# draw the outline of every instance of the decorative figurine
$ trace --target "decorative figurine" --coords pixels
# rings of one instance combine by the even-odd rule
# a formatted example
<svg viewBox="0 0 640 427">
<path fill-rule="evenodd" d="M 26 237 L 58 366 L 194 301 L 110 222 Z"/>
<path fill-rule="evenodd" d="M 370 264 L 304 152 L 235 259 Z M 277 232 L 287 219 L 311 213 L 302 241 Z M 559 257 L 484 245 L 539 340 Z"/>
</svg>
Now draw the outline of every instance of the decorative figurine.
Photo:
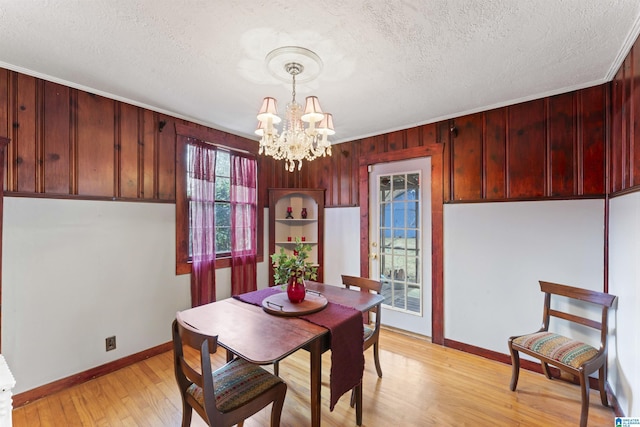
<svg viewBox="0 0 640 427">
<path fill-rule="evenodd" d="M 292 207 L 288 206 L 290 207 L 287 207 L 287 212 L 286 219 L 293 219 L 292 211 Z"/>
</svg>

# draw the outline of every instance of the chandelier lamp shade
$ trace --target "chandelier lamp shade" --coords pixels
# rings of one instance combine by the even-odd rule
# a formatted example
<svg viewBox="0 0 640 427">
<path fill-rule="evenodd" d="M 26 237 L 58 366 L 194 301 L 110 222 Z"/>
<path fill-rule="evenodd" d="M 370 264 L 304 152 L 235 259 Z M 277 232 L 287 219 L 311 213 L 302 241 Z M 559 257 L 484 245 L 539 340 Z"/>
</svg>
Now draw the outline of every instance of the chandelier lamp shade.
<svg viewBox="0 0 640 427">
<path fill-rule="evenodd" d="M 267 66 L 274 75 L 279 78 L 290 77 L 292 82 L 292 100 L 287 104 L 283 122 L 278 113 L 276 98 L 270 97 L 264 98 L 257 117 L 259 123 L 255 132 L 261 138 L 259 144 L 259 154 L 270 156 L 277 160 L 284 160 L 286 169 L 292 173 L 296 169 L 301 170 L 303 160 L 310 161 L 322 156 L 331 155 L 331 145 L 327 137 L 335 134 L 332 115 L 322 111 L 319 99 L 315 96 L 307 96 L 304 108 L 296 101 L 296 79 L 300 78 L 306 67 L 310 69 L 311 75 L 303 81 L 309 81 L 315 77 L 322 67 L 322 63 L 316 54 L 304 48 L 290 46 L 276 49 L 266 56 Z M 275 126 L 281 124 L 280 130 Z"/>
</svg>

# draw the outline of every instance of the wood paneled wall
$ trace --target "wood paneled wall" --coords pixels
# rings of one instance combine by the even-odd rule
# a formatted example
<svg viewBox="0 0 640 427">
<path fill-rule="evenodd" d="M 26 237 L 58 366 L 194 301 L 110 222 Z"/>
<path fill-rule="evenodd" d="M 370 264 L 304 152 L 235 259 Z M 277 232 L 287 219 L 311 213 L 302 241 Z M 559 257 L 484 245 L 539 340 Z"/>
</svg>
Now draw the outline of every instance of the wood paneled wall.
<svg viewBox="0 0 640 427">
<path fill-rule="evenodd" d="M 309 162 L 303 162 L 302 170 L 291 173 L 284 170 L 284 163 L 262 158 L 263 171 L 270 171 L 263 177 L 268 187 L 275 187 L 288 188 L 292 187 L 311 188 L 326 188 L 326 207 L 353 207 L 359 205 L 358 172 L 360 158 L 367 155 L 378 154 L 426 145 L 442 141 L 442 134 L 447 139 L 447 122 L 441 122 L 339 144 L 332 146 L 332 155 Z"/>
<path fill-rule="evenodd" d="M 394 132 L 335 145 L 332 156 L 304 163 L 301 171 L 287 173 L 282 162 L 260 157 L 261 198 L 266 204 L 266 188 L 326 188 L 326 206 L 358 206 L 358 162 L 360 157 L 435 143 L 445 144 L 444 196 L 446 202 L 460 202 L 589 197 L 602 197 L 607 191 L 616 192 L 640 185 L 640 143 L 635 142 L 640 131 L 637 124 L 640 107 L 640 49 L 637 42 L 612 83 Z M 128 104 L 0 68 L 0 135 L 12 140 L 6 151 L 5 189 L 10 194 L 175 202 L 175 123 L 214 132 L 229 146 L 246 145 L 249 140 Z M 612 174 L 607 189 L 608 155 Z M 607 150 L 610 133 L 611 149 Z"/>
<path fill-rule="evenodd" d="M 593 197 L 603 196 L 605 187 L 606 109 L 607 90 L 605 85 L 586 89 L 458 118 L 452 121 L 453 127 L 449 149 L 450 159 L 448 166 L 451 178 L 448 201 L 469 201 L 556 198 Z"/>
<path fill-rule="evenodd" d="M 289 181 L 278 185 L 327 188 L 327 206 L 354 206 L 358 204 L 357 159 L 368 154 L 379 154 L 434 143 L 445 143 L 445 202 L 464 202 L 510 200 L 531 200 L 555 198 L 601 197 L 605 194 L 608 109 L 608 85 L 601 85 L 581 90 L 400 131 L 335 145 L 334 156 L 303 164 L 302 171 L 289 175 Z"/>
<path fill-rule="evenodd" d="M 257 142 L 166 115 L 34 77 L 0 68 L 0 135 L 10 139 L 5 158 L 4 187 L 9 194 L 40 197 L 67 197 L 146 201 L 151 202 L 175 202 L 175 157 L 176 125 L 194 128 L 194 136 L 234 148 L 246 150 L 248 144 L 258 146 Z M 268 201 L 267 187 L 306 187 L 312 181 L 315 188 L 330 188 L 334 205 L 355 205 L 357 200 L 357 183 L 351 186 L 351 176 L 357 173 L 357 153 L 349 154 L 343 146 L 336 152 L 328 170 L 327 164 L 305 163 L 302 172 L 292 174 L 284 170 L 284 164 L 268 158 L 259 157 L 260 182 L 266 184 L 261 186 L 260 199 L 265 205 Z"/>
<path fill-rule="evenodd" d="M 611 104 L 612 118 L 611 128 L 610 179 L 609 192 L 614 194 L 618 192 L 625 192 L 631 189 L 640 187 L 640 43 L 637 39 L 614 78 L 612 84 Z"/>
<path fill-rule="evenodd" d="M 69 197 L 175 202 L 175 124 L 188 122 L 128 104 L 8 70 L 0 69 L 0 135 L 11 139 L 6 155 L 5 188 L 7 192 L 38 196 Z M 192 124 L 196 128 L 202 127 Z"/>
</svg>

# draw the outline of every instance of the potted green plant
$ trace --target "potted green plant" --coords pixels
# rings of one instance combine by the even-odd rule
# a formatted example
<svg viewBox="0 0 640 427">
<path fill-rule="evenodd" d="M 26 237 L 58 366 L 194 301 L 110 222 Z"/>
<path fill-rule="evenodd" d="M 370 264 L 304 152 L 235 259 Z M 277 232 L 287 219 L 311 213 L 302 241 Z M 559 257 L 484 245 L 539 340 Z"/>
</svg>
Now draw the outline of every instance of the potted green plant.
<svg viewBox="0 0 640 427">
<path fill-rule="evenodd" d="M 305 296 L 305 291 L 304 280 L 315 280 L 317 277 L 317 266 L 308 260 L 311 249 L 311 245 L 301 242 L 299 238 L 295 239 L 296 244 L 291 255 L 282 248 L 278 252 L 271 255 L 271 259 L 273 267 L 275 284 L 286 287 L 289 300 L 294 303 L 298 303 L 303 301 Z"/>
</svg>

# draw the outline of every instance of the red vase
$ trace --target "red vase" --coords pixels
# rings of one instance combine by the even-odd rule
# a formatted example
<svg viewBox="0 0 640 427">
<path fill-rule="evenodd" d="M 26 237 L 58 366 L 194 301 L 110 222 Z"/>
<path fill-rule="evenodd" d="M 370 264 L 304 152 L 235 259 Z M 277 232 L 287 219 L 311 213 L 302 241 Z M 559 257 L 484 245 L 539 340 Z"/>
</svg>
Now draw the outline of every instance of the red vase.
<svg viewBox="0 0 640 427">
<path fill-rule="evenodd" d="M 305 298 L 305 287 L 303 278 L 290 277 L 287 287 L 287 295 L 290 302 L 295 304 L 302 302 Z"/>
</svg>

